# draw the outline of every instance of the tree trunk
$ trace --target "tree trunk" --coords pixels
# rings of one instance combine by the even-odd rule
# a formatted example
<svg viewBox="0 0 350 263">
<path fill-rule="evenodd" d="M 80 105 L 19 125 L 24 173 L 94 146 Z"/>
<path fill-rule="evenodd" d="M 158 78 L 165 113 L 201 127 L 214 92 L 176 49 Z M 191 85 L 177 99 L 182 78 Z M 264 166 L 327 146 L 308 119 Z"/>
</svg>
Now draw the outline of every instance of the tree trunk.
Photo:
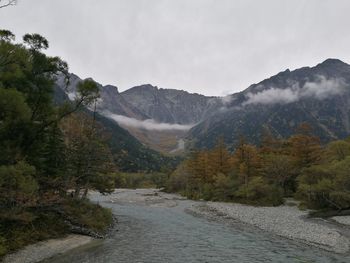
<svg viewBox="0 0 350 263">
<path fill-rule="evenodd" d="M 75 189 L 74 198 L 78 199 L 80 195 L 80 190 L 81 190 L 79 186 L 78 185 Z"/>
<path fill-rule="evenodd" d="M 82 199 L 86 199 L 87 197 L 88 192 L 88 188 L 86 187 L 82 196 Z"/>
</svg>

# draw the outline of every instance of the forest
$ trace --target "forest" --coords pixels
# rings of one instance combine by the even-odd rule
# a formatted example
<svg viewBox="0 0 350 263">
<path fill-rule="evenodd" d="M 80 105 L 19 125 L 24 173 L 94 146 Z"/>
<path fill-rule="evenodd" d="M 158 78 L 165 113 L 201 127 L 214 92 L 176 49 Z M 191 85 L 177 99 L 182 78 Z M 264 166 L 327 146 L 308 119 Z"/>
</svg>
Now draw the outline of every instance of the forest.
<svg viewBox="0 0 350 263">
<path fill-rule="evenodd" d="M 228 150 L 222 139 L 218 140 L 216 147 L 211 150 L 196 150 L 171 174 L 166 187 L 169 192 L 178 192 L 192 199 L 200 199 L 218 201 L 245 203 L 255 205 L 277 206 L 283 203 L 285 198 L 291 197 L 301 201 L 300 207 L 321 210 L 333 210 L 339 212 L 350 208 L 350 139 L 333 141 L 326 145 L 321 145 L 320 139 L 312 134 L 312 129 L 308 124 L 304 123 L 299 126 L 294 135 L 286 139 L 275 138 L 270 132 L 266 131 L 262 137 L 260 146 L 249 145 L 242 136 L 238 145 L 232 153 Z"/>
<path fill-rule="evenodd" d="M 99 235 L 104 233 L 112 222 L 112 216 L 109 210 L 89 202 L 86 197 L 89 189 L 107 193 L 114 189 L 114 182 L 109 175 L 116 170 L 110 150 L 107 144 L 108 135 L 104 133 L 104 129 L 95 120 L 95 114 L 87 114 L 82 110 L 85 106 L 94 109 L 99 93 L 96 84 L 90 80 L 81 82 L 77 88 L 79 94 L 74 103 L 67 103 L 57 106 L 53 102 L 54 83 L 58 74 L 68 74 L 68 64 L 58 57 L 50 57 L 43 53 L 50 45 L 45 38 L 37 34 L 25 34 L 22 43 L 14 43 L 15 35 L 7 30 L 0 30 L 0 200 L 0 256 L 27 244 L 49 238 L 61 236 L 69 232 L 72 225 L 90 229 Z"/>
</svg>

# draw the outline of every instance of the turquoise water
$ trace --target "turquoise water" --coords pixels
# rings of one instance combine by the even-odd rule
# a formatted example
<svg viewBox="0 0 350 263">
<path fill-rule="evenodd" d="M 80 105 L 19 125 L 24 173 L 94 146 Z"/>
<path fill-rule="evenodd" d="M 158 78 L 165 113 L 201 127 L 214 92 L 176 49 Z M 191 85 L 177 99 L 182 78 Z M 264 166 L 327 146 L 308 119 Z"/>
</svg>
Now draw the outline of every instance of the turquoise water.
<svg viewBox="0 0 350 263">
<path fill-rule="evenodd" d="M 167 262 L 230 262 L 248 263 L 257 262 L 350 262 L 350 255 L 338 255 L 307 246 L 298 244 L 288 240 L 274 237 L 266 233 L 246 227 L 229 225 L 224 223 L 209 221 L 203 218 L 194 217 L 184 211 L 190 201 L 179 201 L 179 206 L 171 208 L 146 206 L 133 204 L 113 204 L 98 198 L 101 204 L 112 208 L 118 219 L 117 231 L 113 232 L 111 236 L 105 240 L 95 242 L 88 246 L 71 251 L 67 253 L 45 261 L 53 263 L 74 262 L 78 263 L 83 262 L 99 262 L 103 263 L 116 262 L 150 263 Z"/>
</svg>

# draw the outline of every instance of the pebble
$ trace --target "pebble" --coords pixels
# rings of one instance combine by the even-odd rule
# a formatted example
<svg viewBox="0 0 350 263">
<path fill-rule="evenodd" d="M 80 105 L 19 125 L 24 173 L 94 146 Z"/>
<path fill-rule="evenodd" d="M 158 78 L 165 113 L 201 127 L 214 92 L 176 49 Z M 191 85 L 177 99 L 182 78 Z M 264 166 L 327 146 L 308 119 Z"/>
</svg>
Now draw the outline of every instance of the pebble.
<svg viewBox="0 0 350 263">
<path fill-rule="evenodd" d="M 257 207 L 239 204 L 214 202 L 208 202 L 204 205 L 210 213 L 236 220 L 249 225 L 252 225 L 262 230 L 287 238 L 312 245 L 326 250 L 338 253 L 346 253 L 349 251 L 350 245 L 349 239 L 340 233 L 336 227 L 333 228 L 327 225 L 320 224 L 306 220 L 307 212 L 299 210 L 297 207 L 286 206 L 272 207 Z M 193 209 L 198 211 L 194 205 Z M 350 216 L 348 222 L 350 224 Z"/>
</svg>

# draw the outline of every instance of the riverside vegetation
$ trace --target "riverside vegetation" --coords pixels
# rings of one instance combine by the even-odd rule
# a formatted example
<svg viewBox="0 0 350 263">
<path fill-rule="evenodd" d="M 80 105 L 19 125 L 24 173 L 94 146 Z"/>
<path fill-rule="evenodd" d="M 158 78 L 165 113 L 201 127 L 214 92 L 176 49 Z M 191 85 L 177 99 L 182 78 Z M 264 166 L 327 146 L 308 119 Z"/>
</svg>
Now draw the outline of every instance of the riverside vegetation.
<svg viewBox="0 0 350 263">
<path fill-rule="evenodd" d="M 58 106 L 53 103 L 54 82 L 57 74 L 68 74 L 68 65 L 59 58 L 46 56 L 42 51 L 48 48 L 48 40 L 37 34 L 26 34 L 23 38 L 23 43 L 18 44 L 14 43 L 15 37 L 10 31 L 0 30 L 0 185 L 0 256 L 31 243 L 49 238 L 62 236 L 71 231 L 72 226 L 88 229 L 97 233 L 104 233 L 112 222 L 112 215 L 110 211 L 88 201 L 86 196 L 89 189 L 94 189 L 104 193 L 110 192 L 114 187 L 113 180 L 109 179 L 110 172 L 114 171 L 114 166 L 102 127 L 96 122 L 94 116 L 88 115 L 80 109 L 94 106 L 98 97 L 98 89 L 95 83 L 90 80 L 79 83 L 78 95 L 74 103 Z"/>
<path fill-rule="evenodd" d="M 263 137 L 261 145 L 257 147 L 249 144 L 242 138 L 233 153 L 229 152 L 221 139 L 214 149 L 194 151 L 189 158 L 182 163 L 170 177 L 166 187 L 168 191 L 178 192 L 192 199 L 203 199 L 208 200 L 237 202 L 255 205 L 263 205 L 274 206 L 282 204 L 285 197 L 295 197 L 301 201 L 301 206 L 313 209 L 339 212 L 343 212 L 350 208 L 350 139 L 330 142 L 327 146 L 322 146 L 318 137 L 312 135 L 310 126 L 304 123 L 298 128 L 296 134 L 287 139 L 276 139 L 267 131 Z"/>
</svg>

